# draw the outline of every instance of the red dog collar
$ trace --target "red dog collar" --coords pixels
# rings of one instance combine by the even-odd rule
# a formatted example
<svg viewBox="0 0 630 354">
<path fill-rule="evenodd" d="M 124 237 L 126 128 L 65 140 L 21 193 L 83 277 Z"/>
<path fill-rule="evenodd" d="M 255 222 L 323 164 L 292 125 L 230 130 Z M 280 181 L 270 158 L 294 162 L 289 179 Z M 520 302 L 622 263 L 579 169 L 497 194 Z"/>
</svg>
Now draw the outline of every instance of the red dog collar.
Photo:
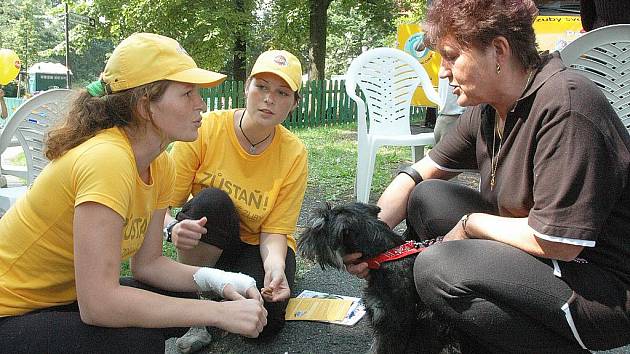
<svg viewBox="0 0 630 354">
<path fill-rule="evenodd" d="M 369 269 L 379 269 L 382 263 L 388 262 L 409 256 L 418 253 L 422 252 L 426 247 L 422 247 L 422 244 L 414 241 L 409 241 L 404 244 L 380 254 L 375 257 L 366 260 Z"/>
</svg>

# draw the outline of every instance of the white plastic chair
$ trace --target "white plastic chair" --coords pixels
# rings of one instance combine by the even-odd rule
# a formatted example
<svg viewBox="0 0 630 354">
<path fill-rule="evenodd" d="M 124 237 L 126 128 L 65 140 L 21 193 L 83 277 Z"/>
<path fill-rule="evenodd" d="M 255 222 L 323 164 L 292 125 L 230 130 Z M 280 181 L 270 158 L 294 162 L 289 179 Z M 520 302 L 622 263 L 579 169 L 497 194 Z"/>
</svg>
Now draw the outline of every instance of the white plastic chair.
<svg viewBox="0 0 630 354">
<path fill-rule="evenodd" d="M 602 90 L 626 128 L 630 131 L 630 25 L 625 24 L 602 27 L 584 34 L 567 45 L 560 53 L 564 63 L 596 83 Z"/>
<path fill-rule="evenodd" d="M 55 89 L 38 94 L 22 104 L 16 111 L 0 134 L 0 155 L 10 146 L 16 146 L 11 142 L 15 138 L 24 151 L 26 163 L 26 169 L 6 169 L 0 165 L 0 172 L 4 175 L 13 175 L 26 180 L 26 186 L 0 188 L 0 214 L 6 212 L 17 199 L 23 195 L 49 161 L 43 154 L 45 133 L 53 122 L 62 117 L 66 111 L 71 91 L 64 89 Z"/>
<path fill-rule="evenodd" d="M 441 106 L 441 101 L 422 65 L 412 56 L 400 50 L 392 48 L 377 48 L 366 51 L 353 60 L 346 74 L 345 86 L 347 94 L 357 104 L 358 133 L 358 157 L 355 188 L 357 201 L 367 202 L 369 198 L 376 154 L 380 146 L 387 145 L 416 147 L 435 143 L 433 133 L 411 134 L 410 119 L 410 107 L 412 97 L 418 86 L 422 87 L 428 99 Z M 365 97 L 365 102 L 357 93 L 357 86 Z M 369 112 L 369 127 L 367 121 Z"/>
</svg>

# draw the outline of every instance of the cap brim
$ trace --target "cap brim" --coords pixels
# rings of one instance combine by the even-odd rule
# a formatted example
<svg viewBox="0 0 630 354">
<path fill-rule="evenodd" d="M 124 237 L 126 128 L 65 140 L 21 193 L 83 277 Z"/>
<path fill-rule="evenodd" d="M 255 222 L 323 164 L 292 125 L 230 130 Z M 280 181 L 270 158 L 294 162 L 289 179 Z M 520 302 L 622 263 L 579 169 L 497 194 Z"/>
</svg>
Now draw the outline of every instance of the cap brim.
<svg viewBox="0 0 630 354">
<path fill-rule="evenodd" d="M 279 70 L 261 70 L 259 71 L 251 72 L 250 77 L 261 73 L 271 73 L 276 75 L 283 79 L 289 86 L 292 90 L 293 92 L 298 91 L 299 87 L 296 86 L 287 74 Z"/>
<path fill-rule="evenodd" d="M 216 86 L 220 84 L 225 80 L 227 76 L 223 74 L 203 69 L 197 68 L 191 68 L 175 74 L 170 75 L 163 79 L 174 81 L 186 83 L 196 84 L 202 87 L 211 87 Z"/>
</svg>

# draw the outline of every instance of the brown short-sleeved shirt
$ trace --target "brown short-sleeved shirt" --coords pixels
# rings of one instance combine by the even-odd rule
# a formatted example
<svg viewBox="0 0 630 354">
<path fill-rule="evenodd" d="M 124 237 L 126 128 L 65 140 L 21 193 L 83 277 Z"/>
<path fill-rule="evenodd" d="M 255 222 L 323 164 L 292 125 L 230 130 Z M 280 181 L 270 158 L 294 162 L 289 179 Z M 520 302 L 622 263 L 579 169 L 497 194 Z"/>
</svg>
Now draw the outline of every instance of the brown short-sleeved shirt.
<svg viewBox="0 0 630 354">
<path fill-rule="evenodd" d="M 497 214 L 508 217 L 528 217 L 528 224 L 537 232 L 537 236 L 548 240 L 586 246 L 579 257 L 612 271 L 630 282 L 630 219 L 630 186 L 629 181 L 630 151 L 630 137 L 627 131 L 601 91 L 593 82 L 578 74 L 566 69 L 557 52 L 543 58 L 543 64 L 513 111 L 508 114 L 503 140 L 499 154 L 495 187 L 490 189 L 490 182 L 495 110 L 487 104 L 469 108 L 459 119 L 455 127 L 428 155 L 442 169 L 454 171 L 475 169 L 480 171 L 482 197 L 496 207 Z M 498 137 L 494 148 L 499 146 Z"/>
</svg>

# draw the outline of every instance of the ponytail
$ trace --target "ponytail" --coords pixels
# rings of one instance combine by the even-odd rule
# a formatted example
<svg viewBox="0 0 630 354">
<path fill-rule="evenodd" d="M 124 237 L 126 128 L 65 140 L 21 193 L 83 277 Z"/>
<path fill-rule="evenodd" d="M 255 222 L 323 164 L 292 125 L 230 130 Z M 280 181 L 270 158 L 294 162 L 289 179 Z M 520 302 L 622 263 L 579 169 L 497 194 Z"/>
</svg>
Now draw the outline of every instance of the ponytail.
<svg viewBox="0 0 630 354">
<path fill-rule="evenodd" d="M 134 131 L 146 126 L 145 120 L 152 121 L 149 103 L 160 100 L 170 82 L 162 80 L 119 92 L 109 94 L 99 97 L 94 97 L 86 90 L 82 90 L 72 103 L 70 110 L 64 119 L 47 133 L 45 152 L 46 157 L 51 161 L 60 157 L 69 150 L 79 145 L 94 136 L 102 130 L 114 127 L 124 127 Z M 148 117 L 142 117 L 139 107 L 143 101 L 142 111 L 147 113 Z M 140 101 L 144 97 L 149 100 Z"/>
</svg>

